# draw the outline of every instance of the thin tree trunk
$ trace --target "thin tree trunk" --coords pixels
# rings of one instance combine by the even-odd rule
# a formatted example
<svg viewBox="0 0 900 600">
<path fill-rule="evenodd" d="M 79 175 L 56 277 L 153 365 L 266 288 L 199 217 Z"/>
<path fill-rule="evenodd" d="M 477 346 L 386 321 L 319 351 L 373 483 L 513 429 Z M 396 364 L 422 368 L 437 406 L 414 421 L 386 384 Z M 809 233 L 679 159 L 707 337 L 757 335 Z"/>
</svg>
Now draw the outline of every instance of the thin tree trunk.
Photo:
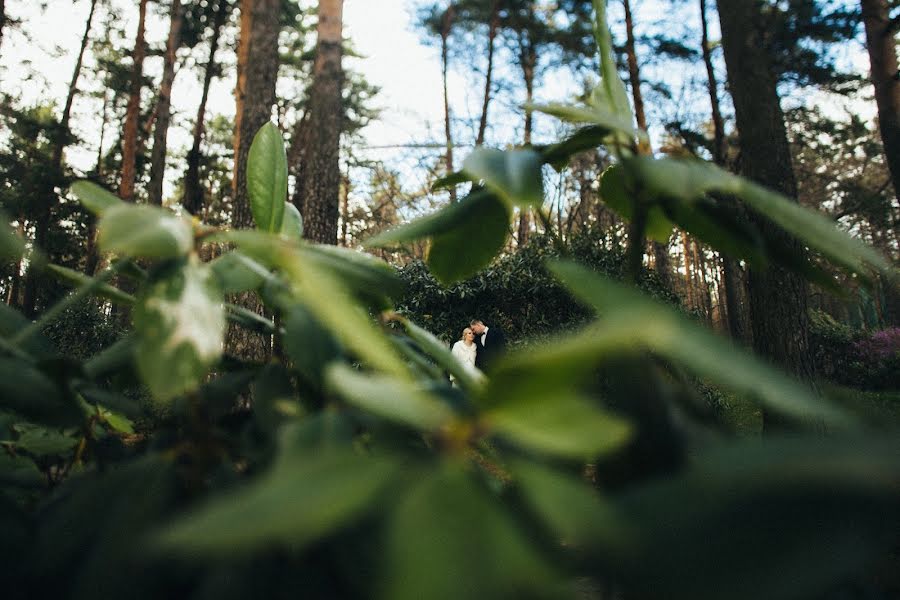
<svg viewBox="0 0 900 600">
<path fill-rule="evenodd" d="M 712 323 L 712 308 L 709 285 L 706 273 L 706 264 L 705 255 L 699 243 L 694 238 L 693 243 L 694 261 L 699 275 L 698 280 L 700 287 L 700 293 L 701 305 L 708 323 Z"/>
<path fill-rule="evenodd" d="M 742 154 L 742 172 L 749 178 L 778 191 L 793 199 L 797 198 L 797 189 L 783 115 L 777 91 L 777 82 L 771 63 L 771 49 L 763 19 L 763 0 L 718 0 L 718 5 L 729 84 L 732 94 Z M 807 310 L 808 286 L 802 278 L 780 267 L 772 265 L 767 269 L 751 269 L 749 276 L 749 298 L 755 351 L 784 367 L 803 380 L 812 381 L 814 371 L 809 351 L 808 333 L 809 327 Z M 797 240 L 767 220 L 758 217 L 753 220 L 766 237 L 782 243 L 789 252 L 802 255 L 804 248 Z M 764 415 L 764 426 L 774 424 L 770 415 Z"/>
<path fill-rule="evenodd" d="M 211 85 L 215 72 L 215 56 L 218 48 L 221 31 L 230 7 L 229 0 L 219 0 L 212 29 L 210 40 L 210 50 L 204 74 L 203 89 L 193 130 L 193 137 L 192 146 L 187 156 L 187 168 L 184 180 L 184 195 L 182 203 L 186 210 L 195 215 L 200 213 L 204 203 L 199 171 L 201 146 L 205 130 L 205 114 Z"/>
<path fill-rule="evenodd" d="M 0 0 L 0 47 L 2 47 L 3 32 L 7 21 L 5 10 L 5 0 Z"/>
<path fill-rule="evenodd" d="M 488 110 L 491 97 L 495 41 L 499 25 L 499 12 L 500 4 L 499 0 L 495 0 L 492 4 L 488 33 L 487 62 L 485 82 L 481 115 L 479 123 L 479 127 L 475 145 L 480 146 L 484 144 L 488 119 Z"/>
<path fill-rule="evenodd" d="M 706 0 L 700 0 L 702 47 L 702 53 L 707 75 L 707 83 L 710 100 L 714 133 L 713 159 L 719 165 L 725 165 L 725 142 L 724 123 L 721 113 L 718 92 L 718 84 L 712 59 L 712 52 L 709 39 L 708 30 L 707 5 Z"/>
<path fill-rule="evenodd" d="M 301 211 L 304 222 L 304 236 L 312 241 L 333 245 L 337 243 L 338 227 L 340 173 L 339 156 L 343 116 L 342 95 L 343 81 L 342 58 L 343 0 L 320 0 L 316 55 L 313 71 L 313 81 L 309 109 L 309 126 L 304 141 L 306 145 L 304 152 L 306 167 L 297 187 L 303 201 Z"/>
<path fill-rule="evenodd" d="M 150 204 L 162 205 L 162 199 L 167 148 L 167 135 L 170 121 L 171 105 L 171 93 L 175 77 L 175 61 L 177 51 L 181 44 L 181 29 L 183 21 L 183 9 L 180 0 L 171 0 L 170 19 L 170 24 L 164 60 L 163 75 L 159 93 L 158 110 L 153 145 L 151 153 L 150 178 L 148 191 Z"/>
<path fill-rule="evenodd" d="M 139 20 L 134 49 L 129 101 L 127 105 L 122 144 L 122 161 L 119 192 L 119 196 L 125 201 L 134 201 L 134 187 L 136 175 L 136 161 L 140 112 L 140 106 L 143 72 L 143 62 L 146 54 L 145 39 L 144 41 L 147 0 L 139 0 Z"/>
<path fill-rule="evenodd" d="M 441 22 L 441 60 L 443 93 L 446 149 L 445 154 L 446 174 L 454 173 L 454 167 L 452 128 L 448 89 L 448 42 L 454 18 L 454 10 L 452 2 L 443 14 Z M 457 201 L 457 192 L 455 186 L 451 186 L 449 190 L 452 203 Z"/>
<path fill-rule="evenodd" d="M 69 140 L 69 124 L 72 106 L 77 92 L 77 84 L 80 77 L 83 61 L 84 54 L 88 43 L 96 7 L 97 0 L 91 0 L 89 11 L 75 66 L 69 87 L 60 123 L 60 136 L 54 149 L 53 164 L 57 170 L 61 167 L 63 151 Z"/>
<path fill-rule="evenodd" d="M 348 246 L 348 231 L 349 209 L 349 202 L 350 180 L 349 175 L 342 175 L 341 180 L 341 217 L 340 240 L 340 244 L 343 248 Z"/>
<path fill-rule="evenodd" d="M 681 232 L 682 240 L 685 275 L 685 285 L 687 302 L 690 309 L 694 309 L 697 305 L 695 298 L 694 288 L 692 260 L 691 255 L 689 239 L 686 232 Z"/>
<path fill-rule="evenodd" d="M 891 23 L 887 0 L 861 0 L 863 21 L 865 25 L 867 44 L 871 69 L 870 76 L 874 87 L 879 119 L 879 125 L 886 158 L 896 196 L 900 201 L 900 75 L 898 75 L 898 61 L 896 51 L 896 23 Z"/>
<path fill-rule="evenodd" d="M 530 108 L 534 94 L 534 83 L 538 59 L 536 49 L 527 32 L 520 32 L 520 61 L 526 92 L 526 101 L 523 142 L 524 146 L 530 146 L 532 142 L 533 126 L 533 112 Z M 522 207 L 520 211 L 517 238 L 517 247 L 524 247 L 528 241 L 531 225 L 531 215 L 528 208 Z M 533 6 L 529 4 L 529 10 L 533 10 Z"/>
</svg>

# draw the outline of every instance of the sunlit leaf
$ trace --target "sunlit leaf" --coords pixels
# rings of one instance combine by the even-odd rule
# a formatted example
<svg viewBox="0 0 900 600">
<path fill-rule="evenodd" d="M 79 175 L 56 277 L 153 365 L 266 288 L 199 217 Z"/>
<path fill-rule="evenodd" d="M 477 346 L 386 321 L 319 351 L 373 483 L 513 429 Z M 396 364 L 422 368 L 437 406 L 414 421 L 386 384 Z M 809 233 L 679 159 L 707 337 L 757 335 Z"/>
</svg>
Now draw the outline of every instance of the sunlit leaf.
<svg viewBox="0 0 900 600">
<path fill-rule="evenodd" d="M 281 230 L 281 234 L 287 238 L 298 241 L 302 239 L 303 235 L 303 224 L 302 217 L 296 206 L 292 203 L 286 202 Z"/>
<path fill-rule="evenodd" d="M 219 361 L 223 351 L 225 324 L 225 311 L 222 292 L 208 267 L 192 260 L 149 287 L 139 300 L 134 312 L 135 328 L 139 335 L 135 356 L 139 373 L 157 400 L 164 401 L 196 389 L 204 380 L 209 369 Z"/>
<path fill-rule="evenodd" d="M 626 422 L 593 405 L 590 401 L 575 394 L 563 390 L 557 393 L 535 394 L 511 398 L 486 411 L 482 418 L 488 427 L 515 443 L 532 450 L 564 458 L 589 460 L 607 452 L 618 449 L 630 438 L 631 428 Z"/>
<path fill-rule="evenodd" d="M 263 231 L 276 233 L 281 232 L 286 206 L 288 172 L 286 155 L 283 139 L 279 130 L 273 123 L 267 122 L 256 134 L 250 148 L 247 163 L 247 190 L 250 200 L 251 211 L 257 228 Z"/>
<path fill-rule="evenodd" d="M 504 151 L 485 148 L 476 148 L 465 160 L 463 164 L 464 171 L 474 178 L 483 180 L 486 186 L 513 204 L 524 207 L 535 206 L 539 207 L 543 202 L 543 180 L 541 170 L 542 163 L 540 154 L 530 149 Z"/>
<path fill-rule="evenodd" d="M 186 255 L 193 247 L 193 232 L 189 223 L 165 209 L 144 205 L 136 205 L 123 203 L 105 210 L 99 224 L 98 243 L 102 251 L 116 253 L 124 256 L 154 258 L 173 258 Z"/>
<path fill-rule="evenodd" d="M 454 419 L 454 413 L 450 408 L 414 384 L 386 376 L 362 374 L 338 362 L 327 369 L 326 378 L 328 388 L 351 404 L 387 419 L 424 430 L 437 430 Z"/>
<path fill-rule="evenodd" d="M 100 217 L 109 209 L 124 204 L 121 199 L 93 182 L 82 180 L 74 182 L 70 189 L 85 208 L 96 216 Z"/>
<path fill-rule="evenodd" d="M 637 200 L 634 194 L 630 192 L 627 183 L 627 175 L 621 164 L 616 164 L 606 169 L 601 177 L 600 196 L 603 201 L 624 219 L 631 220 L 634 214 L 634 205 Z M 647 197 L 642 200 L 652 202 L 647 210 L 645 234 L 650 238 L 661 243 L 667 242 L 671 236 L 673 225 L 659 205 L 653 202 L 653 197 Z"/>
<path fill-rule="evenodd" d="M 259 289 L 267 279 L 271 278 L 272 274 L 264 267 L 257 262 L 238 252 L 233 251 L 222 255 L 210 262 L 209 266 L 219 281 L 224 294 L 232 294 Z"/>
</svg>

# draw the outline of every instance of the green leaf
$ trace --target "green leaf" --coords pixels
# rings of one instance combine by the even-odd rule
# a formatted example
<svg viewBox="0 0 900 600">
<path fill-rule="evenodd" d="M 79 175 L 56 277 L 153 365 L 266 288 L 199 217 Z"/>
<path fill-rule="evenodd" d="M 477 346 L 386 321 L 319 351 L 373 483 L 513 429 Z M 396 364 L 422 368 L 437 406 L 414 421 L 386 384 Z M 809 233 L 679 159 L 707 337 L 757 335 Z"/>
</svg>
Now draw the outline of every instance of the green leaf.
<svg viewBox="0 0 900 600">
<path fill-rule="evenodd" d="M 620 555 L 631 550 L 629 540 L 634 536 L 629 524 L 613 503 L 599 495 L 596 490 L 584 480 L 558 470 L 529 461 L 513 460 L 509 464 L 519 488 L 529 506 L 555 535 L 560 540 L 568 547 L 584 549 L 596 547 L 610 548 L 615 547 Z"/>
<path fill-rule="evenodd" d="M 272 274 L 264 267 L 257 262 L 239 252 L 233 251 L 222 255 L 210 262 L 209 266 L 219 281 L 225 295 L 249 291 L 258 290 L 267 280 L 272 278 Z"/>
<path fill-rule="evenodd" d="M 552 166 L 556 171 L 560 171 L 567 166 L 570 159 L 577 154 L 588 150 L 595 149 L 602 144 L 609 134 L 610 130 L 600 126 L 595 125 L 580 128 L 573 134 L 560 142 L 535 148 L 540 152 L 543 162 Z"/>
<path fill-rule="evenodd" d="M 463 166 L 464 171 L 474 178 L 483 180 L 488 187 L 514 205 L 525 207 L 540 207 L 543 202 L 543 179 L 541 169 L 542 161 L 539 153 L 530 149 L 504 151 L 485 148 L 477 148 L 465 160 Z"/>
<path fill-rule="evenodd" d="M 0 302 L 0 336 L 8 340 L 13 338 L 24 329 L 31 327 L 33 322 L 13 308 Z M 38 332 L 30 336 L 18 347 L 36 360 L 50 359 L 56 356 L 57 352 L 52 343 L 44 336 Z"/>
<path fill-rule="evenodd" d="M 634 204 L 636 200 L 634 193 L 630 191 L 634 186 L 628 184 L 627 174 L 621 164 L 615 164 L 606 169 L 601 177 L 600 196 L 605 203 L 623 218 L 630 221 L 634 214 Z M 646 234 L 649 238 L 662 243 L 667 242 L 671 236 L 673 225 L 666 215 L 663 209 L 658 204 L 652 203 L 647 210 Z M 653 198 L 647 198 L 643 200 L 653 202 Z"/>
<path fill-rule="evenodd" d="M 740 393 L 755 397 L 767 407 L 782 414 L 799 419 L 819 419 L 833 426 L 847 426 L 853 422 L 847 414 L 814 395 L 811 390 L 737 347 L 729 340 L 698 326 L 674 310 L 651 299 L 636 291 L 574 263 L 559 261 L 549 265 L 550 271 L 580 299 L 593 308 L 603 317 L 602 321 L 567 339 L 551 345 L 549 349 L 518 357 L 507 364 L 507 369 L 527 370 L 527 364 L 556 365 L 562 373 L 565 369 L 588 366 L 601 357 L 633 352 L 638 349 L 649 350 L 683 366 L 694 373 Z"/>
<path fill-rule="evenodd" d="M 8 452 L 0 452 L 0 484 L 7 486 L 13 486 L 31 488 L 40 488 L 47 486 L 47 480 L 35 464 L 30 458 L 23 456 L 11 456 Z"/>
<path fill-rule="evenodd" d="M 508 205 L 496 195 L 490 194 L 462 200 L 459 204 L 470 203 L 466 211 L 468 220 L 452 231 L 434 235 L 427 257 L 427 265 L 436 278 L 446 285 L 462 280 L 475 274 L 490 264 L 505 245 L 509 234 L 510 210 Z"/>
<path fill-rule="evenodd" d="M 432 191 L 437 191 L 443 189 L 453 188 L 457 185 L 471 181 L 471 177 L 464 171 L 458 171 L 438 179 L 432 184 Z"/>
<path fill-rule="evenodd" d="M 374 367 L 402 378 L 410 376 L 397 354 L 384 336 L 375 326 L 370 316 L 352 300 L 350 291 L 333 273 L 296 246 L 279 237 L 257 232 L 233 231 L 220 235 L 218 239 L 236 244 L 242 251 L 271 268 L 280 269 L 291 284 L 291 294 L 306 306 L 320 322 L 331 330 L 344 346 Z"/>
<path fill-rule="evenodd" d="M 606 0 L 593 0 L 594 12 L 594 35 L 598 48 L 600 60 L 600 70 L 601 80 L 599 88 L 592 96 L 596 105 L 601 105 L 599 100 L 602 96 L 602 104 L 607 105 L 613 113 L 625 119 L 630 126 L 633 121 L 633 116 L 624 84 L 618 74 L 618 67 L 607 19 L 606 6 Z M 595 93 L 602 89 L 602 94 Z"/>
<path fill-rule="evenodd" d="M 527 390 L 518 390 L 525 393 L 511 398 L 485 412 L 482 418 L 485 424 L 494 431 L 523 447 L 539 452 L 563 458 L 589 460 L 619 448 L 631 438 L 631 427 L 624 421 L 595 406 L 587 399 L 565 390 L 554 393 L 527 394 Z"/>
<path fill-rule="evenodd" d="M 703 453 L 687 473 L 638 488 L 620 501 L 621 514 L 633 525 L 633 554 L 609 553 L 615 569 L 636 597 L 655 596 L 661 589 L 672 599 L 722 598 L 724 589 L 730 599 L 821 597 L 834 584 L 855 580 L 881 562 L 894 545 L 898 525 L 896 475 L 900 469 L 900 447 L 895 439 L 815 437 L 785 439 L 770 437 L 761 441 L 746 441 Z"/>
<path fill-rule="evenodd" d="M 528 105 L 532 110 L 553 116 L 570 123 L 591 124 L 599 127 L 608 132 L 620 132 L 631 138 L 645 137 L 646 134 L 634 126 L 630 117 L 622 116 L 600 106 L 578 106 L 556 103 L 540 104 Z"/>
<path fill-rule="evenodd" d="M 314 263 L 321 269 L 329 271 L 348 289 L 352 290 L 357 297 L 379 309 L 389 308 L 392 304 L 391 299 L 400 299 L 405 289 L 404 284 L 397 273 L 396 269 L 384 261 L 366 253 L 350 249 L 329 245 L 306 245 L 299 251 L 304 261 Z"/>
<path fill-rule="evenodd" d="M 193 233 L 190 224 L 167 210 L 156 207 L 123 203 L 105 210 L 99 225 L 98 244 L 102 251 L 115 253 L 125 256 L 165 259 L 187 255 L 193 247 Z"/>
<path fill-rule="evenodd" d="M 249 195 L 251 211 L 258 229 L 268 232 L 281 233 L 286 204 L 288 172 L 286 154 L 281 133 L 275 125 L 268 121 L 256 134 L 249 150 L 247 166 L 247 190 Z"/>
<path fill-rule="evenodd" d="M 281 234 L 288 239 L 299 241 L 303 238 L 303 223 L 301 214 L 295 205 L 289 201 L 285 203 L 284 215 L 281 230 Z"/>
<path fill-rule="evenodd" d="M 53 264 L 48 264 L 46 268 L 62 282 L 76 288 L 89 285 L 93 282 L 94 278 L 69 268 Z M 135 302 L 135 298 L 131 295 L 111 285 L 102 282 L 93 292 L 96 296 L 107 299 L 113 302 L 121 304 L 130 305 Z"/>
<path fill-rule="evenodd" d="M 341 349 L 334 336 L 317 321 L 307 309 L 300 305 L 296 304 L 285 310 L 283 321 L 284 330 L 283 341 L 285 352 L 291 360 L 292 367 L 303 375 L 307 382 L 318 384 L 324 376 L 326 365 L 340 356 Z"/>
<path fill-rule="evenodd" d="M 134 434 L 133 422 L 125 416 L 107 409 L 99 406 L 101 419 L 113 430 L 119 433 L 131 435 Z"/>
<path fill-rule="evenodd" d="M 630 166 L 644 185 L 660 197 L 685 202 L 695 202 L 710 192 L 718 192 L 738 197 L 754 210 L 770 219 L 811 248 L 818 251 L 834 263 L 861 274 L 865 274 L 871 265 L 891 277 L 897 275 L 889 262 L 874 249 L 837 228 L 831 220 L 775 192 L 766 189 L 746 179 L 734 175 L 710 163 L 696 160 L 666 159 L 655 159 L 648 157 L 636 157 L 629 160 Z"/>
<path fill-rule="evenodd" d="M 81 411 L 74 401 L 66 396 L 57 384 L 44 373 L 28 363 L 16 359 L 0 358 L 0 406 L 15 412 L 36 423 L 58 426 L 66 426 L 80 423 L 82 419 Z"/>
<path fill-rule="evenodd" d="M 454 413 L 450 408 L 419 387 L 411 383 L 382 375 L 365 375 L 341 363 L 337 363 L 327 368 L 326 381 L 329 389 L 355 406 L 389 420 L 431 432 L 439 429 L 454 419 Z"/>
<path fill-rule="evenodd" d="M 40 427 L 31 427 L 24 432 L 15 443 L 17 447 L 30 453 L 37 456 L 42 456 L 66 454 L 72 450 L 78 442 L 75 438 L 57 431 Z"/>
<path fill-rule="evenodd" d="M 209 369 L 216 364 L 222 355 L 225 330 L 225 312 L 222 293 L 209 268 L 192 259 L 163 279 L 150 286 L 139 300 L 134 313 L 135 329 L 139 336 L 136 351 L 137 367 L 142 379 L 158 401 L 166 401 L 197 388 L 204 380 Z"/>
<path fill-rule="evenodd" d="M 17 260 L 25 253 L 25 241 L 10 227 L 8 219 L 4 213 L 0 212 L 0 260 Z"/>
<path fill-rule="evenodd" d="M 294 453 L 281 459 L 273 469 L 244 488 L 215 497 L 204 506 L 176 520 L 158 539 L 166 546 L 182 554 L 215 556 L 245 554 L 279 544 L 288 544 L 296 551 L 306 545 L 351 525 L 361 516 L 375 508 L 378 496 L 392 480 L 398 467 L 388 460 L 362 457 L 345 447 L 326 452 Z"/>
<path fill-rule="evenodd" d="M 120 198 L 94 183 L 86 180 L 81 180 L 73 183 L 70 189 L 86 209 L 93 214 L 98 217 L 102 216 L 107 210 L 124 204 Z"/>
<path fill-rule="evenodd" d="M 386 550 L 388 561 L 380 597 L 392 600 L 459 600 L 496 598 L 551 597 L 550 591 L 557 582 L 557 576 L 533 546 L 531 540 L 505 510 L 500 502 L 474 481 L 458 464 L 448 464 L 420 479 L 413 489 L 397 502 L 390 522 Z"/>
</svg>

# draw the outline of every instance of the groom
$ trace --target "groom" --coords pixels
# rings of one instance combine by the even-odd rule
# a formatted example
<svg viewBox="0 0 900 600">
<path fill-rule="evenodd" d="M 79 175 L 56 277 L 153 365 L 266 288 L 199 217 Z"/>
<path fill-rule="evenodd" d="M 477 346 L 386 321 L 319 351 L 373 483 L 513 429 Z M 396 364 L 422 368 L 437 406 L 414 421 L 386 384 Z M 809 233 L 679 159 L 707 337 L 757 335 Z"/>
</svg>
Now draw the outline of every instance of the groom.
<svg viewBox="0 0 900 600">
<path fill-rule="evenodd" d="M 476 367 L 483 371 L 490 368 L 499 356 L 505 352 L 506 344 L 506 340 L 502 331 L 496 327 L 488 327 L 481 320 L 475 319 L 471 321 L 470 326 L 475 335 L 476 351 Z"/>
</svg>

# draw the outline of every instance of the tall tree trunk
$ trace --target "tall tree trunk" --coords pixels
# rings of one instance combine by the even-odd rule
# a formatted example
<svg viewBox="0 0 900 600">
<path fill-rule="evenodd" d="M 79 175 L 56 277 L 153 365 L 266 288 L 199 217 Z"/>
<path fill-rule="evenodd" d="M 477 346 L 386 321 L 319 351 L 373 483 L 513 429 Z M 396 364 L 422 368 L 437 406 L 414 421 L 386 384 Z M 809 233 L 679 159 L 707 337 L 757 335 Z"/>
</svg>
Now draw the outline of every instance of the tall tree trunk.
<svg viewBox="0 0 900 600">
<path fill-rule="evenodd" d="M 84 54 L 88 43 L 96 7 L 97 0 L 91 0 L 84 31 L 61 117 L 58 135 L 53 148 L 52 161 L 53 168 L 52 173 L 46 174 L 46 189 L 34 214 L 35 237 L 34 242 L 36 248 L 45 249 L 51 222 L 52 208 L 57 199 L 54 187 L 63 183 L 62 160 L 64 150 L 70 138 L 69 125 L 72 108 L 82 67 Z M 35 314 L 38 291 L 37 280 L 38 274 L 35 265 L 31 263 L 26 274 L 22 310 L 29 318 Z"/>
<path fill-rule="evenodd" d="M 717 165 L 725 165 L 725 140 L 724 123 L 721 113 L 718 92 L 718 84 L 712 59 L 712 50 L 710 44 L 708 31 L 707 0 L 700 0 L 702 54 L 707 74 L 707 83 L 710 100 L 714 133 L 713 158 Z"/>
<path fill-rule="evenodd" d="M 349 209 L 349 194 L 351 182 L 348 174 L 343 174 L 341 177 L 341 217 L 340 240 L 340 244 L 343 248 L 348 246 L 348 231 Z"/>
<path fill-rule="evenodd" d="M 181 0 L 171 0 L 170 17 L 170 25 L 165 52 L 162 81 L 160 87 L 157 118 L 154 133 L 154 139 L 151 155 L 150 178 L 148 193 L 150 204 L 162 205 L 162 199 L 167 148 L 167 135 L 170 121 L 171 93 L 175 77 L 175 63 L 177 51 L 181 44 L 181 29 L 183 21 L 183 11 Z"/>
<path fill-rule="evenodd" d="M 5 10 L 5 0 L 0 0 L 0 47 L 2 47 L 3 32 L 7 21 Z"/>
<path fill-rule="evenodd" d="M 896 196 L 900 201 L 900 79 L 896 49 L 896 23 L 891 22 L 887 0 L 861 0 L 863 21 L 865 25 L 867 44 L 871 68 L 870 77 L 874 87 L 879 119 L 879 125 L 887 162 Z"/>
<path fill-rule="evenodd" d="M 742 170 L 744 175 L 793 199 L 797 198 L 797 189 L 783 115 L 777 90 L 777 80 L 771 63 L 772 52 L 763 17 L 764 0 L 718 0 L 718 5 L 729 84 L 733 99 L 742 155 Z M 755 351 L 810 382 L 814 372 L 809 350 L 808 335 L 809 326 L 807 310 L 808 286 L 802 278 L 780 267 L 773 265 L 766 269 L 751 269 L 749 273 L 749 298 Z M 753 217 L 757 225 L 766 237 L 782 243 L 788 251 L 801 255 L 805 250 L 797 240 L 766 219 Z M 771 415 L 764 415 L 764 424 L 772 425 Z"/>
<path fill-rule="evenodd" d="M 337 244 L 340 176 L 339 154 L 343 115 L 342 96 L 343 78 L 342 61 L 342 22 L 343 0 L 320 0 L 316 55 L 313 70 L 313 80 L 309 109 L 309 126 L 304 140 L 306 147 L 304 152 L 306 167 L 297 187 L 303 201 L 301 211 L 304 221 L 304 236 L 312 241 L 328 244 Z"/>
<path fill-rule="evenodd" d="M 686 296 L 689 308 L 692 309 L 696 308 L 697 304 L 695 297 L 695 291 L 692 261 L 692 254 L 690 248 L 690 244 L 688 236 L 686 232 L 681 233 L 682 240 L 683 254 L 685 273 L 685 278 Z"/>
<path fill-rule="evenodd" d="M 454 18 L 454 8 L 451 2 L 441 18 L 441 59 L 445 133 L 446 144 L 445 157 L 445 168 L 448 175 L 454 172 L 453 144 L 451 114 L 448 90 L 448 43 Z M 456 185 L 449 187 L 451 201 L 456 203 L 457 199 Z"/>
<path fill-rule="evenodd" d="M 275 86 L 279 64 L 278 48 L 280 0 L 241 0 L 241 36 L 239 50 L 239 71 L 237 95 L 237 108 L 240 116 L 236 119 L 235 138 L 235 169 L 233 181 L 234 211 L 232 223 L 235 228 L 249 227 L 253 225 L 246 185 L 246 171 L 248 154 L 254 136 L 263 125 L 270 121 L 275 100 Z"/>
<path fill-rule="evenodd" d="M 122 142 L 122 161 L 119 190 L 119 196 L 125 201 L 133 201 L 136 172 L 136 162 L 141 94 L 143 74 L 143 62 L 146 54 L 145 39 L 145 27 L 147 0 L 139 0 L 139 20 L 134 49 L 129 100 L 127 106 Z"/>
<path fill-rule="evenodd" d="M 193 137 L 192 146 L 187 156 L 187 168 L 184 180 L 184 195 L 182 203 L 186 210 L 193 214 L 198 214 L 203 208 L 203 192 L 200 182 L 199 170 L 201 146 L 205 130 L 205 114 L 211 85 L 215 72 L 215 55 L 218 49 L 220 34 L 230 7 L 230 0 L 220 0 L 216 11 L 210 39 L 210 49 L 204 73 L 203 89 L 199 106 L 193 129 Z"/>
<path fill-rule="evenodd" d="M 520 35 L 519 44 L 520 54 L 519 59 L 526 91 L 526 100 L 523 142 L 524 146 L 530 146 L 532 142 L 533 126 L 533 112 L 530 108 L 534 94 L 534 83 L 538 58 L 536 48 L 528 33 L 523 31 Z M 522 207 L 520 211 L 517 238 L 517 247 L 522 247 L 527 244 L 530 232 L 531 222 L 529 208 Z M 529 10 L 533 11 L 533 5 L 529 3 Z"/>
<path fill-rule="evenodd" d="M 623 6 L 625 14 L 626 36 L 626 44 L 625 49 L 636 120 L 639 127 L 644 130 L 648 129 L 641 87 L 641 78 L 636 46 L 636 40 L 634 32 L 634 23 L 630 0 L 623 0 Z M 664 243 L 653 241 L 651 244 L 656 272 L 664 286 L 671 287 L 670 266 L 668 242 Z M 640 149 L 647 154 L 652 154 L 652 149 L 648 145 Z"/>
<path fill-rule="evenodd" d="M 487 61 L 484 91 L 483 96 L 482 108 L 478 132 L 475 145 L 480 146 L 484 144 L 488 119 L 488 110 L 491 97 L 495 41 L 499 25 L 499 16 L 500 0 L 494 0 L 491 6 L 491 13 L 488 32 Z"/>
</svg>

